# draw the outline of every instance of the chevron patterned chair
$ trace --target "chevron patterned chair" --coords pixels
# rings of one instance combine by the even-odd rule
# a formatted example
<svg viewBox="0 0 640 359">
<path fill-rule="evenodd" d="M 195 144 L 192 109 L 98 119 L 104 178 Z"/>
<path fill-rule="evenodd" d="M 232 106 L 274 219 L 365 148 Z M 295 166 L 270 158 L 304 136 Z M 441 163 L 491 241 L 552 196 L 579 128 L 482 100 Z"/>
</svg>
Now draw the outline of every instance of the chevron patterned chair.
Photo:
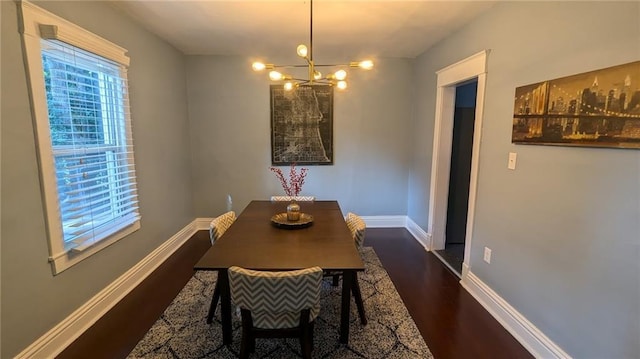
<svg viewBox="0 0 640 359">
<path fill-rule="evenodd" d="M 236 215 L 234 211 L 229 211 L 215 218 L 210 222 L 209 231 L 211 243 L 213 246 L 215 243 L 233 223 L 236 219 Z M 220 297 L 219 281 L 216 281 L 213 295 L 212 300 L 207 318 L 207 323 L 212 323 L 214 314 L 218 304 Z"/>
<path fill-rule="evenodd" d="M 299 202 L 308 201 L 315 201 L 315 196 L 271 196 L 271 200 L 272 202 L 285 201 L 290 201 L 294 200 Z"/>
<path fill-rule="evenodd" d="M 236 215 L 234 211 L 229 211 L 213 219 L 210 223 L 209 229 L 211 244 L 213 245 L 217 239 L 219 239 L 235 220 L 236 219 Z"/>
<path fill-rule="evenodd" d="M 361 249 L 364 243 L 366 227 L 366 224 L 361 217 L 353 213 L 349 212 L 345 218 L 346 223 L 351 232 L 354 243 L 359 250 Z M 351 290 L 355 300 L 359 315 L 362 324 L 366 326 L 367 321 L 359 283 L 356 277 L 353 283 Z M 340 277 L 343 272 L 330 271 L 326 271 L 323 276 L 329 276 L 333 278 L 333 286 L 338 286 Z"/>
<path fill-rule="evenodd" d="M 311 353 L 313 349 L 313 337 L 314 321 L 320 312 L 320 289 L 323 273 L 322 268 L 314 267 L 293 271 L 275 272 L 255 271 L 233 266 L 228 270 L 231 299 L 234 304 L 241 309 L 242 325 L 242 337 L 240 353 L 240 358 L 248 358 L 250 352 L 255 352 L 255 338 L 271 338 L 296 337 L 300 339 L 302 358 L 311 358 Z"/>
</svg>

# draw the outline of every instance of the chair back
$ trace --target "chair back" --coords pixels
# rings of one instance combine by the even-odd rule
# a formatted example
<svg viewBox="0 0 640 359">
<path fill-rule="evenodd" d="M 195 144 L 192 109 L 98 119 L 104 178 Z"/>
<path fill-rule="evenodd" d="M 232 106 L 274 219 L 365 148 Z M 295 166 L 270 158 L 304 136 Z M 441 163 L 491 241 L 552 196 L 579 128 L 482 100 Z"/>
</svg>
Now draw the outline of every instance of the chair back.
<svg viewBox="0 0 640 359">
<path fill-rule="evenodd" d="M 273 202 L 286 201 L 296 201 L 300 202 L 309 201 L 315 201 L 315 196 L 271 196 L 271 201 Z"/>
<path fill-rule="evenodd" d="M 298 326 L 300 321 L 300 312 L 305 309 L 310 309 L 310 322 L 316 318 L 320 310 L 320 289 L 323 273 L 321 267 L 313 267 L 299 270 L 279 272 L 255 271 L 233 266 L 228 269 L 231 299 L 238 307 L 251 311 L 254 327 L 268 329 L 293 328 Z"/>
<path fill-rule="evenodd" d="M 236 215 L 234 211 L 229 211 L 213 219 L 210 223 L 209 229 L 210 235 L 211 244 L 213 245 L 224 233 L 231 225 L 236 219 Z"/>
<path fill-rule="evenodd" d="M 346 217 L 345 220 L 351 232 L 357 248 L 361 248 L 363 245 L 365 236 L 366 224 L 363 219 L 359 216 L 353 213 L 349 212 Z"/>
</svg>

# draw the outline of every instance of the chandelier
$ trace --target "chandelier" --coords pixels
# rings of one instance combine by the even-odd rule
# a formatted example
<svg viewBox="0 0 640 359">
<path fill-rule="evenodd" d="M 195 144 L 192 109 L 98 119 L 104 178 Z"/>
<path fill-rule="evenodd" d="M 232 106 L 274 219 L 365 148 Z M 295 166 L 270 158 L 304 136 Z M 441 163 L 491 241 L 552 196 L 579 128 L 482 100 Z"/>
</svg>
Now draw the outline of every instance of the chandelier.
<svg viewBox="0 0 640 359">
<path fill-rule="evenodd" d="M 310 0 L 310 25 L 309 46 L 302 44 L 298 45 L 296 51 L 298 56 L 302 58 L 306 61 L 306 65 L 277 65 L 260 62 L 254 62 L 252 65 L 253 70 L 259 72 L 259 71 L 270 70 L 269 77 L 273 82 L 283 83 L 284 89 L 288 91 L 301 86 L 310 86 L 316 84 L 334 86 L 341 90 L 347 89 L 347 83 L 346 81 L 347 73 L 342 67 L 353 67 L 368 70 L 373 67 L 373 62 L 370 60 L 351 62 L 348 64 L 315 64 L 313 58 L 313 0 Z M 279 71 L 279 69 L 294 68 L 300 68 L 303 67 L 308 67 L 308 79 L 297 78 Z M 336 67 L 340 69 L 325 76 L 316 69 L 321 67 Z"/>
</svg>

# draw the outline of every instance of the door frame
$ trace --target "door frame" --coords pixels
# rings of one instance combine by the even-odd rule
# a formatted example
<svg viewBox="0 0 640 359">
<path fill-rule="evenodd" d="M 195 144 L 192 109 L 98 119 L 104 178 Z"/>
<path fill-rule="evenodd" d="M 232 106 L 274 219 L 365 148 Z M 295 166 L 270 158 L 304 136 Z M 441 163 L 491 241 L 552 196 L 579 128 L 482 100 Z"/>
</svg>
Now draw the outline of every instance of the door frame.
<svg viewBox="0 0 640 359">
<path fill-rule="evenodd" d="M 436 106 L 430 188 L 429 219 L 428 230 L 431 236 L 430 250 L 439 250 L 445 248 L 445 235 L 451 154 L 456 85 L 472 79 L 477 79 L 477 89 L 470 180 L 464 257 L 462 273 L 463 278 L 469 270 L 470 252 L 472 238 L 477 187 L 483 114 L 487 68 L 487 58 L 490 50 L 483 50 L 463 60 L 437 71 L 437 85 Z"/>
</svg>

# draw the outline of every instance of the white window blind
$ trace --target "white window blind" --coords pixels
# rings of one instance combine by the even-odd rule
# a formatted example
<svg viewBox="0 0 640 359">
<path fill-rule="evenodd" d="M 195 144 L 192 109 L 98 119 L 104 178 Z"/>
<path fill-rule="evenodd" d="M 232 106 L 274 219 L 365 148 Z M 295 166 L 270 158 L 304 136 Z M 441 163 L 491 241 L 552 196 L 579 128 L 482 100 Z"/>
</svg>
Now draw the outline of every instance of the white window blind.
<svg viewBox="0 0 640 359">
<path fill-rule="evenodd" d="M 54 162 L 59 210 L 65 249 L 80 251 L 134 223 L 140 219 L 138 204 L 128 101 L 126 67 L 68 44 L 55 40 L 41 40 L 42 59 L 52 152 Z"/>
</svg>

